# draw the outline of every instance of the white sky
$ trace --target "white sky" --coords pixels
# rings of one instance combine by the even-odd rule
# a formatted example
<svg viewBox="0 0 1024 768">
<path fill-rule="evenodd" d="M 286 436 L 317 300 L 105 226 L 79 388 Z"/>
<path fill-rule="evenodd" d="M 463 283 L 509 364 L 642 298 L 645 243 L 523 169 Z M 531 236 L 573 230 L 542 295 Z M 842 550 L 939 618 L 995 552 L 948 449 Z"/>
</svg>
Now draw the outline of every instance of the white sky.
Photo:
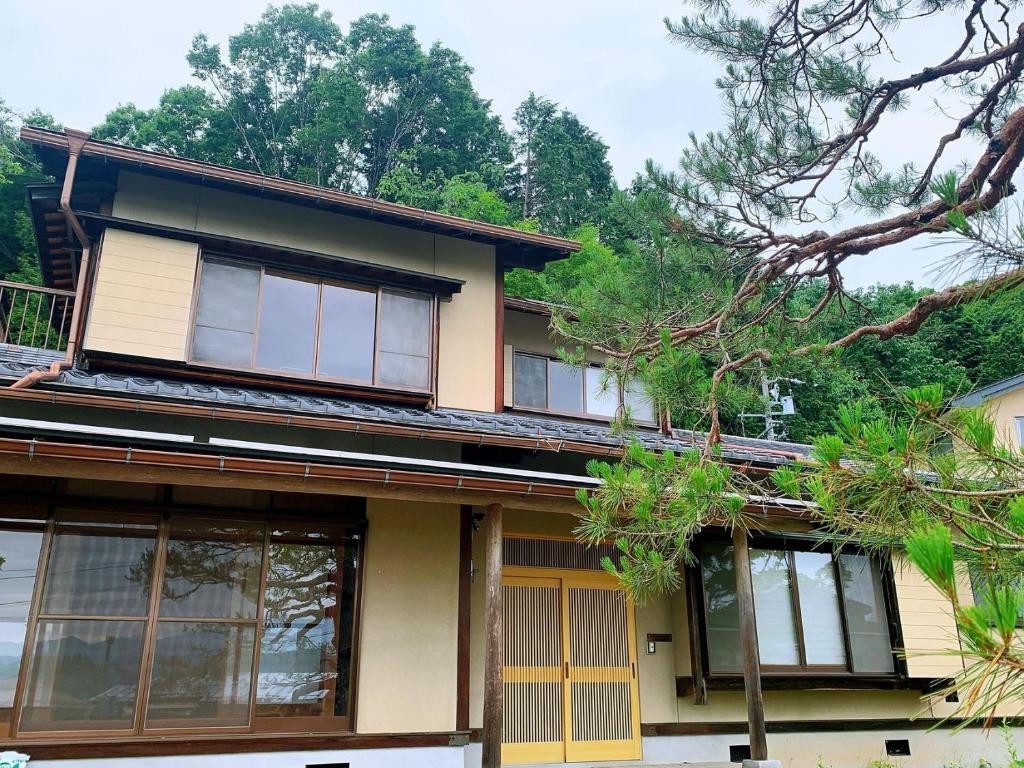
<svg viewBox="0 0 1024 768">
<path fill-rule="evenodd" d="M 366 12 L 387 12 L 395 23 L 412 23 L 425 46 L 437 40 L 459 52 L 475 70 L 474 85 L 508 124 L 517 104 L 532 90 L 570 108 L 610 146 L 610 158 L 620 184 L 626 185 L 649 157 L 666 166 L 674 166 L 689 131 L 703 133 L 721 126 L 723 120 L 714 81 L 722 66 L 669 42 L 661 19 L 680 16 L 687 10 L 679 0 L 412 0 L 320 0 L 342 26 Z M 32 0 L 1 0 L 5 44 L 0 51 L 0 97 L 19 112 L 39 107 L 69 126 L 90 129 L 120 102 L 152 107 L 164 89 L 190 82 L 185 57 L 194 33 L 203 31 L 222 44 L 246 22 L 255 21 L 266 6 L 265 0 L 96 0 L 50 4 Z M 941 254 L 918 244 L 887 249 L 848 265 L 844 272 L 850 286 L 911 280 L 920 285 L 935 285 L 936 279 L 929 269 Z M 916 149 L 930 145 L 921 138 L 943 128 L 934 109 L 924 104 L 900 117 L 902 122 L 871 142 L 873 150 L 892 163 L 919 157 Z M 921 39 L 920 30 L 895 41 L 902 60 L 891 64 L 892 74 L 908 72 L 954 48 L 961 22 L 928 21 L 928 40 Z"/>
</svg>

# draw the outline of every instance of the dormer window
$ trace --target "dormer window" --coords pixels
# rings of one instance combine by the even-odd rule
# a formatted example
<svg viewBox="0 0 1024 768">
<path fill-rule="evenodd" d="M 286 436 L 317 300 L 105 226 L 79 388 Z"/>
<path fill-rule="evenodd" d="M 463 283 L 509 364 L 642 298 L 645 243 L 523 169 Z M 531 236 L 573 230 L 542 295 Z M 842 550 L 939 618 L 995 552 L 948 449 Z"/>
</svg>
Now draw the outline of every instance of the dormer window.
<svg viewBox="0 0 1024 768">
<path fill-rule="evenodd" d="M 192 335 L 190 362 L 249 371 L 406 390 L 425 391 L 430 390 L 434 325 L 434 297 L 427 293 L 320 277 L 292 274 L 267 267 L 208 257 L 202 261 Z"/>
<path fill-rule="evenodd" d="M 620 401 L 620 394 L 613 384 L 605 386 L 603 366 L 589 365 L 583 369 L 546 356 L 516 351 L 513 358 L 513 405 L 518 408 L 544 411 L 565 415 L 609 419 L 615 417 Z M 656 421 L 653 404 L 638 382 L 631 382 L 621 393 L 622 401 L 634 422 L 651 424 Z"/>
</svg>

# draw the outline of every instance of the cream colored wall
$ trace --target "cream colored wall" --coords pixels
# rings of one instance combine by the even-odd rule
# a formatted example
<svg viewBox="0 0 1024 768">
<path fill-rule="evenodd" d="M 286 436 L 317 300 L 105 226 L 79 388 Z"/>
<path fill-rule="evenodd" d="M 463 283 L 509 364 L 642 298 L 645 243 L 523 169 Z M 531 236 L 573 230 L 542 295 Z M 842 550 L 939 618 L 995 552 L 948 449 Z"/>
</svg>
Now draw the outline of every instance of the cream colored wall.
<svg viewBox="0 0 1024 768">
<path fill-rule="evenodd" d="M 88 350 L 178 361 L 185 361 L 192 296 L 199 248 L 195 244 L 113 229 L 105 231 L 98 257 L 98 268 L 83 348 Z"/>
<path fill-rule="evenodd" d="M 956 656 L 942 655 L 944 651 L 960 647 L 951 602 L 932 586 L 917 568 L 903 560 L 894 562 L 894 579 L 905 648 L 907 655 L 906 662 L 909 676 L 923 678 L 952 676 L 963 669 L 962 661 Z"/>
<path fill-rule="evenodd" d="M 356 731 L 363 733 L 451 731 L 455 728 L 458 614 L 459 506 L 369 499 L 367 506 L 368 526 L 364 565 L 363 604 L 360 634 L 358 692 L 356 702 Z"/>
<path fill-rule="evenodd" d="M 1020 438 L 1016 424 L 1016 418 L 1024 418 L 1024 387 L 999 397 L 991 398 L 985 401 L 985 407 L 994 419 L 997 433 L 1007 445 L 1021 449 Z"/>
<path fill-rule="evenodd" d="M 441 306 L 439 350 L 438 405 L 493 412 L 495 387 L 495 252 L 492 246 L 299 206 L 122 171 L 113 208 L 113 216 L 300 249 L 464 280 L 463 290 Z"/>
<path fill-rule="evenodd" d="M 506 309 L 504 316 L 504 344 L 514 347 L 518 351 L 554 356 L 559 347 L 572 348 L 574 346 L 553 336 L 548 327 L 549 321 L 547 317 Z M 607 357 L 588 349 L 587 359 L 591 362 L 603 363 Z"/>
</svg>

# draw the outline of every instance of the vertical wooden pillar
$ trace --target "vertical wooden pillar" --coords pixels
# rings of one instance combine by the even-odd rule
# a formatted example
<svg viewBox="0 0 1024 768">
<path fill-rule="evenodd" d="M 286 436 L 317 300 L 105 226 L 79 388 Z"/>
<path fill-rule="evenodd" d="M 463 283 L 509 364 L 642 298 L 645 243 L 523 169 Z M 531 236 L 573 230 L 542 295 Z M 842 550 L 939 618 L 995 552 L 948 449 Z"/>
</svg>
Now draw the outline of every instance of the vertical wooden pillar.
<svg viewBox="0 0 1024 768">
<path fill-rule="evenodd" d="M 740 644 L 743 661 L 744 686 L 747 708 L 751 758 L 755 760 L 768 760 L 758 644 L 754 608 L 753 591 L 748 543 L 746 532 L 738 527 L 733 530 L 734 557 L 740 626 Z"/>
<path fill-rule="evenodd" d="M 502 517 L 503 509 L 499 503 L 487 506 L 483 526 L 483 531 L 486 549 L 484 573 L 485 583 L 485 650 L 482 749 L 482 768 L 500 768 L 503 713 L 502 649 L 503 643 L 502 610 Z"/>
</svg>

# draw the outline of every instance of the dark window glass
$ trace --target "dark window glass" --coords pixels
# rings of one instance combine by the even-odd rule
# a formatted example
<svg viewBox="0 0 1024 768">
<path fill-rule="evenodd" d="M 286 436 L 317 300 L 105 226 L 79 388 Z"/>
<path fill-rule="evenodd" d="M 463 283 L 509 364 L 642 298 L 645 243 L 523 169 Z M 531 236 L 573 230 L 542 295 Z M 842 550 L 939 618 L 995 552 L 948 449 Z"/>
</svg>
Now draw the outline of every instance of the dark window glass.
<svg viewBox="0 0 1024 768">
<path fill-rule="evenodd" d="M 319 285 L 315 282 L 265 274 L 263 284 L 256 358 L 256 367 L 294 373 L 312 373 L 315 345 L 317 308 Z"/>
<path fill-rule="evenodd" d="M 736 593 L 735 569 L 732 547 L 714 542 L 708 542 L 703 545 L 701 553 L 709 667 L 712 672 L 729 672 L 742 670 L 742 660 L 740 655 L 739 614 Z"/>
<path fill-rule="evenodd" d="M 17 679 L 21 662 L 43 535 L 41 523 L 25 523 L 22 530 L 0 530 L 0 736 L 5 736 L 9 730 L 11 714 L 15 699 Z"/>
<path fill-rule="evenodd" d="M 158 625 L 147 714 L 147 724 L 151 727 L 238 726 L 248 724 L 255 626 L 220 622 L 162 622 Z"/>
<path fill-rule="evenodd" d="M 130 729 L 133 725 L 145 622 L 140 620 L 107 620 L 41 619 L 37 627 L 33 659 L 29 672 L 20 726 L 23 731 L 111 730 Z"/>
<path fill-rule="evenodd" d="M 255 332 L 260 276 L 260 269 L 212 261 L 203 261 L 194 332 L 192 356 L 195 360 L 248 367 L 251 363 L 253 340 Z"/>
<path fill-rule="evenodd" d="M 370 382 L 373 378 L 377 291 L 330 284 L 324 284 L 319 346 L 319 373 L 326 376 Z"/>
<path fill-rule="evenodd" d="M 185 518 L 179 518 L 172 523 L 167 548 L 166 565 L 160 603 L 160 618 L 178 617 L 201 618 L 252 619 L 256 617 L 263 543 L 263 525 L 255 523 L 215 521 Z"/>
<path fill-rule="evenodd" d="M 261 717 L 302 716 L 347 716 L 355 579 L 356 551 L 353 543 L 320 544 L 305 540 L 304 534 L 279 531 L 270 546 L 270 558 L 264 602 L 263 627 L 257 683 L 256 716 Z"/>
<path fill-rule="evenodd" d="M 57 523 L 51 552 L 48 561 L 40 613 L 52 615 L 107 616 L 115 617 L 146 616 L 152 579 L 157 528 L 155 524 L 84 523 L 69 521 Z"/>
<path fill-rule="evenodd" d="M 385 290 L 381 295 L 381 319 L 378 380 L 380 384 L 426 389 L 429 384 L 430 343 L 432 323 L 430 315 L 431 301 L 427 295 L 409 294 Z"/>
<path fill-rule="evenodd" d="M 560 361 L 550 361 L 549 370 L 549 408 L 553 411 L 572 413 L 584 413 L 582 377 L 582 372 L 580 368 L 572 366 Z"/>
<path fill-rule="evenodd" d="M 844 553 L 839 556 L 839 563 L 846 615 L 855 672 L 867 674 L 874 673 L 891 673 L 895 670 L 884 600 L 881 576 L 876 563 L 867 555 Z"/>
<path fill-rule="evenodd" d="M 544 358 L 520 354 L 516 354 L 514 358 L 514 401 L 516 405 L 525 407 L 547 409 L 547 372 L 548 360 Z"/>
</svg>

